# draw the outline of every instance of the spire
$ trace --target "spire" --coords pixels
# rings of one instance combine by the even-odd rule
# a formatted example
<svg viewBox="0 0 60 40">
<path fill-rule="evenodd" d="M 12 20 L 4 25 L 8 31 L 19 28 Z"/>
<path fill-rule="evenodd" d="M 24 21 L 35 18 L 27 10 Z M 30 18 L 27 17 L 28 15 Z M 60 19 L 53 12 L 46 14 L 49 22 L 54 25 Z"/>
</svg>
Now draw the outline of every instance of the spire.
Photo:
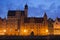
<svg viewBox="0 0 60 40">
<path fill-rule="evenodd" d="M 46 11 L 44 14 L 44 17 L 47 17 Z"/>
<path fill-rule="evenodd" d="M 47 15 L 45 11 L 44 16 L 44 20 L 47 20 Z"/>
<path fill-rule="evenodd" d="M 26 2 L 25 7 L 25 9 L 28 9 L 28 6 Z"/>
<path fill-rule="evenodd" d="M 25 13 L 25 17 L 27 17 L 28 10 L 28 6 L 26 2 L 24 10 Z"/>
</svg>

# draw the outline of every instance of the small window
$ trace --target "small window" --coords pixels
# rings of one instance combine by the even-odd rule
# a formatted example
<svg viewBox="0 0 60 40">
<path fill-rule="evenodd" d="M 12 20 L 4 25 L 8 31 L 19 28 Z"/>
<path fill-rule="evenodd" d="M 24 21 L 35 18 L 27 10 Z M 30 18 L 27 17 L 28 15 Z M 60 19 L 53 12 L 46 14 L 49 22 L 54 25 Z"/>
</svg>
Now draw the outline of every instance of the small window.
<svg viewBox="0 0 60 40">
<path fill-rule="evenodd" d="M 58 24 L 57 22 L 56 24 Z"/>
</svg>

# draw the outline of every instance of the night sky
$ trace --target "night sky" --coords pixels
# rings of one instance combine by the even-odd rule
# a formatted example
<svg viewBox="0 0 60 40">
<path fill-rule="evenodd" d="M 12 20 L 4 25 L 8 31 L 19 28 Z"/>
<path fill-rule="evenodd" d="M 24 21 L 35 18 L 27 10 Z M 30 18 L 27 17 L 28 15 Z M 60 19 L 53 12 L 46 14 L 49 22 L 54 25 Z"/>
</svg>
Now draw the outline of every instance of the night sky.
<svg viewBox="0 0 60 40">
<path fill-rule="evenodd" d="M 24 5 L 27 3 L 29 8 L 28 11 L 28 16 L 31 17 L 42 17 L 44 14 L 45 11 L 48 16 L 48 18 L 52 18 L 55 19 L 56 17 L 60 17 L 60 0 L 0 0 L 0 17 L 5 18 L 3 17 L 7 17 L 7 14 L 8 10 L 23 10 L 24 9 Z"/>
</svg>

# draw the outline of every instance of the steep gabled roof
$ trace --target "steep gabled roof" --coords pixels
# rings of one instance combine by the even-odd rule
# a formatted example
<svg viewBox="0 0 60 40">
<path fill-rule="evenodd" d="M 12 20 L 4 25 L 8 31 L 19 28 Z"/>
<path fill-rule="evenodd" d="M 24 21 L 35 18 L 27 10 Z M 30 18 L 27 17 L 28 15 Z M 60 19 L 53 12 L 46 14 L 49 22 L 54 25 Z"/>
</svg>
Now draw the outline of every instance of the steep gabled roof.
<svg viewBox="0 0 60 40">
<path fill-rule="evenodd" d="M 21 12 L 21 15 L 24 15 L 24 11 L 22 10 L 9 10 L 8 12 L 8 16 L 15 16 L 16 14 L 16 12 Z"/>
<path fill-rule="evenodd" d="M 15 12 L 17 11 L 12 10 L 14 11 L 11 10 L 9 11 L 8 12 L 8 16 L 15 16 Z"/>
<path fill-rule="evenodd" d="M 42 23 L 44 19 L 42 18 L 30 17 L 24 19 L 24 23 L 30 23 L 32 21 L 35 23 Z"/>
<path fill-rule="evenodd" d="M 53 19 L 49 18 L 48 20 L 48 24 L 50 22 L 55 22 Z"/>
</svg>

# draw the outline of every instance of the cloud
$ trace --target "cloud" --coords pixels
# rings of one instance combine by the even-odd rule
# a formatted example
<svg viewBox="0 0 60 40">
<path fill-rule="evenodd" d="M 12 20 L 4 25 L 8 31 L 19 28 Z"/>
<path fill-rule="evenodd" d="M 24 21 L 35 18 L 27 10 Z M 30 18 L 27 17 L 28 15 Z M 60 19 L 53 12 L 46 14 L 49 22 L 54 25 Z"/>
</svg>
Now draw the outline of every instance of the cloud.
<svg viewBox="0 0 60 40">
<path fill-rule="evenodd" d="M 55 2 L 51 4 L 49 8 L 49 9 L 46 10 L 48 15 L 50 15 L 48 16 L 55 19 L 57 16 L 60 17 L 59 15 L 60 13 L 59 9 L 60 11 L 60 6 L 58 4 L 57 6 Z"/>
<path fill-rule="evenodd" d="M 60 15 L 60 0 L 0 0 L 0 17 L 4 17 L 7 16 L 7 12 L 8 12 L 8 10 L 23 10 L 24 9 L 24 6 L 26 4 L 26 1 L 29 6 L 29 16 L 43 16 L 45 10 L 47 12 L 48 17 L 55 18 L 56 16 L 59 16 L 60 17 L 59 15 Z M 59 14 L 59 15 L 58 15 Z"/>
<path fill-rule="evenodd" d="M 39 7 L 35 8 L 37 7 L 29 7 L 29 14 L 30 18 L 31 16 L 36 17 L 42 17 L 44 15 L 45 9 L 44 10 L 45 5 L 39 5 Z"/>
</svg>

